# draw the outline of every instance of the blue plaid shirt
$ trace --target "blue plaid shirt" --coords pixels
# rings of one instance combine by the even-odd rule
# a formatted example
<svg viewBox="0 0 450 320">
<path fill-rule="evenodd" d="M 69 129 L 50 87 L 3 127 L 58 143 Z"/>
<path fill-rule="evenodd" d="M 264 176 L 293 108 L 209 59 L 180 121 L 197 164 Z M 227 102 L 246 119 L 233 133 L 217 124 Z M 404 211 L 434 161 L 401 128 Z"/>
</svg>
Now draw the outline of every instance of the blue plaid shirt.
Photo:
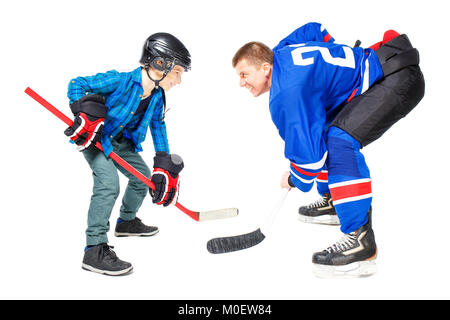
<svg viewBox="0 0 450 320">
<path fill-rule="evenodd" d="M 105 155 L 108 156 L 112 151 L 111 139 L 123 130 L 124 137 L 132 141 L 135 148 L 135 152 L 139 152 L 143 150 L 141 144 L 145 139 L 148 127 L 151 130 L 155 151 L 163 151 L 170 152 L 168 143 L 165 123 L 163 120 L 163 111 L 164 105 L 162 88 L 153 90 L 151 99 L 145 113 L 134 114 L 142 98 L 143 92 L 141 74 L 141 69 L 140 67 L 131 72 L 119 72 L 115 70 L 86 77 L 78 77 L 70 81 L 68 89 L 68 97 L 71 104 L 87 94 L 97 94 L 105 96 L 108 110 L 101 140 Z"/>
</svg>

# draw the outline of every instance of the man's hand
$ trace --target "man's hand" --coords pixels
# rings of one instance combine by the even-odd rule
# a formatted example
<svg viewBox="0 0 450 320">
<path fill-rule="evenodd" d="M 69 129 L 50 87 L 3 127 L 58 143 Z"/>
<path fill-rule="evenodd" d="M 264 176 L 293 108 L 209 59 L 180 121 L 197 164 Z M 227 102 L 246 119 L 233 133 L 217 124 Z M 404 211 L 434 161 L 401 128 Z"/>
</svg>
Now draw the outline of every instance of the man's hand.
<svg viewBox="0 0 450 320">
<path fill-rule="evenodd" d="M 94 149 L 96 142 L 100 141 L 101 136 L 107 111 L 104 97 L 97 95 L 88 95 L 71 104 L 71 109 L 75 116 L 73 125 L 64 131 L 65 135 L 69 136 L 72 142 L 76 144 L 79 151 L 83 151 L 87 149 Z"/>
<path fill-rule="evenodd" d="M 155 184 L 155 189 L 154 191 L 150 189 L 150 193 L 152 197 L 152 202 L 165 207 L 171 204 L 175 204 L 177 201 L 179 190 L 179 174 L 184 166 L 183 161 L 180 156 L 174 154 L 170 155 L 166 152 L 157 152 L 154 158 L 154 169 L 150 180 Z"/>
<path fill-rule="evenodd" d="M 281 178 L 280 184 L 281 188 L 285 188 L 289 190 L 294 187 L 295 187 L 290 179 L 290 172 L 286 171 L 287 172 L 284 172 Z"/>
</svg>

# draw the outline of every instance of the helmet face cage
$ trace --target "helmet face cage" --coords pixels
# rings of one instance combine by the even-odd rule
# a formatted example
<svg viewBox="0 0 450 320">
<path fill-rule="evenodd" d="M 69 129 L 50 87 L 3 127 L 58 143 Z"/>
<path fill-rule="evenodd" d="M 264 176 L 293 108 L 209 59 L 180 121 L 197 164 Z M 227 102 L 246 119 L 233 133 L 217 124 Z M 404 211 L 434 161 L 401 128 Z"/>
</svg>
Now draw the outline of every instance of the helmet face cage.
<svg viewBox="0 0 450 320">
<path fill-rule="evenodd" d="M 171 71 L 175 65 L 174 61 L 176 60 L 174 59 L 172 60 L 166 59 L 160 56 L 156 56 L 158 57 L 155 57 L 150 61 L 149 66 L 157 70 L 167 73 Z"/>
<path fill-rule="evenodd" d="M 146 66 L 150 66 L 155 69 L 166 73 L 171 71 L 175 65 L 179 65 L 185 69 L 186 71 L 190 70 L 190 55 L 186 48 L 181 43 L 182 49 L 178 52 L 174 51 L 168 44 L 163 41 L 159 41 L 155 39 L 148 38 L 146 42 L 144 48 L 143 55 L 140 62 Z"/>
</svg>

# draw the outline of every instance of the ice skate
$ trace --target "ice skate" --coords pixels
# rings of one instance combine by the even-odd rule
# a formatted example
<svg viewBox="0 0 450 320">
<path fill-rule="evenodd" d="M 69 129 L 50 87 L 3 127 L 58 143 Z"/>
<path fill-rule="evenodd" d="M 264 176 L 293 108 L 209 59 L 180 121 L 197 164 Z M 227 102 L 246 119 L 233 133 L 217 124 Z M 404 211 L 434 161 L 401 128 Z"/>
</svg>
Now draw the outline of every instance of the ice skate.
<svg viewBox="0 0 450 320">
<path fill-rule="evenodd" d="M 303 222 L 310 223 L 332 225 L 340 225 L 339 219 L 336 213 L 330 194 L 326 192 L 320 199 L 313 203 L 299 208 L 299 220 Z"/>
<path fill-rule="evenodd" d="M 372 229 L 370 221 L 355 231 L 345 235 L 334 244 L 321 252 L 314 253 L 312 258 L 313 266 L 313 271 L 316 276 L 323 278 L 336 278 L 359 277 L 369 276 L 375 273 L 377 269 L 375 261 L 377 254 L 377 247 L 375 241 L 374 233 Z"/>
</svg>

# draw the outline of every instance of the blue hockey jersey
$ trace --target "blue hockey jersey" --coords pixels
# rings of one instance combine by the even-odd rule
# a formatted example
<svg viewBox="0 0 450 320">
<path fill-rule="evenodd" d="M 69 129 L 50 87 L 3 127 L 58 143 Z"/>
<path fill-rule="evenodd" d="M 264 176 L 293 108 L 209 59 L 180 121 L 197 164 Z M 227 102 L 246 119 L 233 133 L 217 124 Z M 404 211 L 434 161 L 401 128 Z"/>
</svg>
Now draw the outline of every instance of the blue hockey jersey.
<svg viewBox="0 0 450 320">
<path fill-rule="evenodd" d="M 375 82 L 383 76 L 381 66 L 375 53 L 372 49 L 356 48 L 334 43 L 334 39 L 320 23 L 309 23 L 296 30 L 285 38 L 273 49 L 274 57 L 270 95 L 270 110 L 272 119 L 285 143 L 285 157 L 291 161 L 291 176 L 294 183 L 298 188 L 305 192 L 310 190 L 315 179 L 324 166 L 327 157 L 326 136 L 327 127 L 341 109 L 343 105 L 355 96 L 362 94 Z"/>
</svg>

